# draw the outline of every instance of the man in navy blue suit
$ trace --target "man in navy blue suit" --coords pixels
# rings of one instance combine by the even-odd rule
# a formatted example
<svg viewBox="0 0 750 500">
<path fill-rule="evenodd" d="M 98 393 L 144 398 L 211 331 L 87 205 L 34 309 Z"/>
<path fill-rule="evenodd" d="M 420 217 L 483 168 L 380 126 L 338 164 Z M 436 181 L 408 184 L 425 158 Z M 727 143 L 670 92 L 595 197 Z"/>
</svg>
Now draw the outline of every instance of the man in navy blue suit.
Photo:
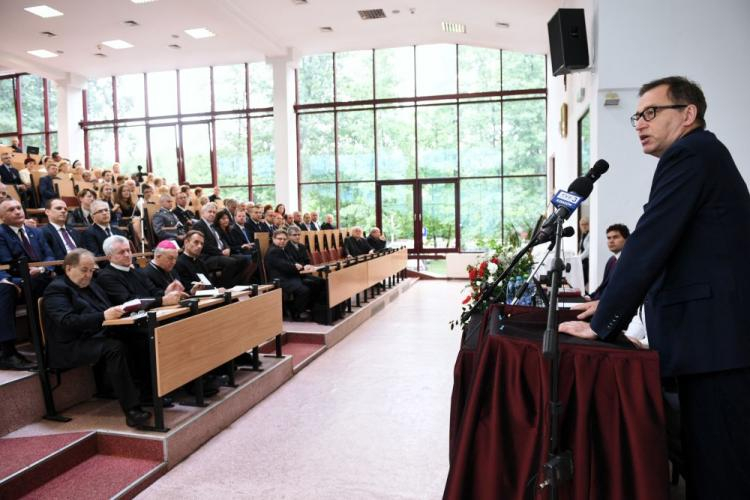
<svg viewBox="0 0 750 500">
<path fill-rule="evenodd" d="M 608 284 L 612 274 L 616 266 L 621 252 L 630 233 L 626 225 L 622 224 L 615 224 L 608 227 L 606 231 L 608 250 L 614 254 L 607 261 L 604 271 L 603 278 L 599 286 L 589 296 L 590 299 L 597 300 L 601 297 Z"/>
<path fill-rule="evenodd" d="M 49 223 L 42 228 L 42 233 L 56 260 L 63 260 L 68 252 L 76 248 L 82 247 L 81 238 L 80 233 L 71 226 L 66 225 L 67 213 L 67 206 L 64 200 L 58 199 L 52 199 L 46 201 L 45 208 L 45 213 L 48 219 Z"/>
<path fill-rule="evenodd" d="M 0 204 L 0 217 L 4 221 L 0 226 L 0 264 L 14 264 L 24 257 L 30 262 L 50 261 L 55 259 L 39 229 L 24 226 L 25 214 L 19 202 L 11 199 L 7 199 Z M 16 270 L 0 271 L 0 369 L 9 369 L 24 370 L 33 368 L 33 363 L 18 353 L 15 347 L 16 336 L 15 327 L 15 310 L 18 299 L 23 300 L 20 287 L 21 281 Z M 30 271 L 32 292 L 35 298 L 40 297 L 54 274 L 52 267 L 32 267 Z"/>
<path fill-rule="evenodd" d="M 637 111 L 631 118 L 644 152 L 659 158 L 647 203 L 600 301 L 588 303 L 580 318 L 593 315 L 590 325 L 582 322 L 563 323 L 559 330 L 579 337 L 608 340 L 620 334 L 640 303 L 645 301 L 649 345 L 659 352 L 662 377 L 675 377 L 679 393 L 687 498 L 746 499 L 750 490 L 749 432 L 750 398 L 750 293 L 748 286 L 747 252 L 750 247 L 750 193 L 727 148 L 705 127 L 706 101 L 698 85 L 682 77 L 668 77 L 645 84 L 640 90 Z"/>
<path fill-rule="evenodd" d="M 14 185 L 19 195 L 25 203 L 28 199 L 30 194 L 29 187 L 23 182 L 17 169 L 12 166 L 11 161 L 11 154 L 7 152 L 0 154 L 0 160 L 3 164 L 0 164 L 0 181 L 6 185 Z"/>
<path fill-rule="evenodd" d="M 54 180 L 57 179 L 58 167 L 56 163 L 50 163 L 47 168 L 48 175 L 41 178 L 39 182 L 40 203 L 41 207 L 46 207 L 46 202 L 52 199 L 59 198 L 54 186 Z"/>
</svg>

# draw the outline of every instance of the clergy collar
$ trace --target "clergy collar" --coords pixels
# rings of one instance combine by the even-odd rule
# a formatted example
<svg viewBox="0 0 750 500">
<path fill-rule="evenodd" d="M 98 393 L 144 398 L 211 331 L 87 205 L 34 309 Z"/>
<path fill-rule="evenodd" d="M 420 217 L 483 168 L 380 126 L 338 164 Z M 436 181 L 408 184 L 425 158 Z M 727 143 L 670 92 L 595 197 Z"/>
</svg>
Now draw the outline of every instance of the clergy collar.
<svg viewBox="0 0 750 500">
<path fill-rule="evenodd" d="M 111 266 L 115 269 L 125 272 L 129 272 L 131 271 L 131 267 L 127 266 L 129 267 L 119 265 L 112 262 L 110 262 L 110 266 Z"/>
</svg>

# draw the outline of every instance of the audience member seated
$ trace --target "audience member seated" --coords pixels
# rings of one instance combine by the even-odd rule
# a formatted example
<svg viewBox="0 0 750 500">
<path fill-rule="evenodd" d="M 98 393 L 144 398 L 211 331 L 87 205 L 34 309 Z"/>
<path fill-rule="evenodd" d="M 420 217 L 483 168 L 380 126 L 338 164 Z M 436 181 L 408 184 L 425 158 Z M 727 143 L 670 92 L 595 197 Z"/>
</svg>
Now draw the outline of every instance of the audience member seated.
<svg viewBox="0 0 750 500">
<path fill-rule="evenodd" d="M 312 264 L 306 247 L 301 241 L 301 231 L 297 226 L 292 226 L 287 231 L 288 241 L 284 249 L 288 256 L 295 264 L 299 264 L 303 266 L 303 270 L 309 271 L 315 268 Z M 324 300 L 326 291 L 325 290 L 326 285 L 325 280 L 317 276 L 310 274 L 306 274 L 301 277 L 303 284 L 310 288 L 311 294 L 311 298 L 310 302 L 320 306 L 319 309 L 322 313 L 325 308 Z M 323 316 L 319 319 L 323 320 Z"/>
<path fill-rule="evenodd" d="M 163 292 L 176 281 L 180 281 L 180 277 L 175 268 L 179 252 L 179 247 L 176 242 L 169 240 L 164 240 L 158 244 L 153 253 L 153 258 L 148 265 L 137 271 L 139 273 L 150 282 L 153 287 Z"/>
<path fill-rule="evenodd" d="M 103 244 L 106 239 L 113 235 L 125 236 L 122 232 L 116 228 L 110 226 L 110 213 L 109 208 L 106 202 L 99 200 L 95 200 L 91 205 L 91 214 L 94 223 L 82 233 L 82 245 L 96 256 L 104 256 Z"/>
<path fill-rule="evenodd" d="M 304 231 L 308 231 L 312 230 L 311 217 L 309 213 L 304 213 L 302 217 L 302 223 L 300 224 L 300 228 Z"/>
<path fill-rule="evenodd" d="M 366 240 L 370 247 L 376 251 L 384 250 L 386 246 L 386 240 L 384 236 L 381 232 L 379 228 L 373 227 L 370 232 Z"/>
<path fill-rule="evenodd" d="M 220 195 L 220 188 L 216 185 L 213 189 L 213 193 L 208 197 L 209 201 L 210 202 L 214 202 L 222 199 Z"/>
<path fill-rule="evenodd" d="M 245 225 L 249 236 L 252 242 L 257 238 L 256 233 L 269 233 L 269 228 L 263 219 L 263 210 L 261 206 L 255 206 L 249 209 L 250 216 Z"/>
<path fill-rule="evenodd" d="M 160 209 L 153 215 L 152 224 L 157 241 L 170 240 L 182 241 L 184 238 L 185 228 L 174 213 L 172 211 L 173 200 L 168 194 L 160 195 Z"/>
<path fill-rule="evenodd" d="M 114 196 L 114 203 L 113 210 L 119 212 L 121 217 L 132 217 L 135 209 L 135 205 L 133 201 L 133 194 L 132 187 L 128 184 L 122 184 L 117 187 Z"/>
<path fill-rule="evenodd" d="M 252 277 L 258 267 L 254 264 L 253 251 L 254 245 L 245 238 L 243 232 L 239 230 L 233 222 L 229 213 L 227 210 L 221 210 L 216 216 L 214 226 L 223 242 L 225 247 L 230 249 L 230 256 L 235 259 L 242 262 L 240 283 L 246 284 L 253 281 Z"/>
<path fill-rule="evenodd" d="M 104 241 L 103 248 L 110 265 L 98 273 L 96 282 L 104 291 L 112 303 L 121 304 L 133 299 L 154 298 L 154 302 L 150 304 L 148 308 L 166 305 L 176 305 L 185 295 L 181 283 L 177 280 L 172 281 L 164 290 L 156 287 L 147 279 L 135 270 L 132 264 L 132 254 L 130 248 L 130 242 L 122 236 L 115 235 L 109 237 Z"/>
<path fill-rule="evenodd" d="M 185 192 L 179 192 L 176 196 L 176 205 L 173 211 L 174 214 L 186 230 L 192 227 L 193 223 L 197 220 L 196 216 L 192 211 L 188 209 L 188 194 Z"/>
<path fill-rule="evenodd" d="M 266 232 L 273 234 L 278 228 L 274 223 L 275 219 L 279 215 L 271 210 L 266 210 L 264 213 L 264 221 L 263 223 L 266 229 Z"/>
<path fill-rule="evenodd" d="M 125 310 L 120 306 L 112 306 L 106 294 L 91 280 L 96 267 L 93 255 L 85 249 L 75 249 L 67 255 L 64 262 L 65 275 L 57 278 L 45 289 L 44 300 L 45 332 L 47 337 L 50 368 L 70 368 L 94 363 L 96 373 L 101 373 L 112 388 L 126 417 L 127 425 L 133 427 L 143 426 L 151 416 L 140 408 L 137 390 L 129 367 L 126 344 L 117 338 L 113 330 L 103 327 L 103 321 L 121 318 Z M 121 331 L 121 335 L 126 336 L 131 332 Z"/>
<path fill-rule="evenodd" d="M 19 202 L 12 199 L 6 199 L 0 205 L 0 217 L 4 221 L 0 226 L 0 264 L 16 264 L 23 257 L 30 262 L 53 261 L 54 257 L 40 230 L 24 226 L 25 214 Z M 0 369 L 26 370 L 33 368 L 33 364 L 16 350 L 15 311 L 17 303 L 24 300 L 20 287 L 22 280 L 16 268 L 8 271 L 0 271 Z M 52 267 L 30 267 L 32 296 L 36 299 L 41 296 L 54 273 Z"/>
<path fill-rule="evenodd" d="M 317 231 L 317 230 L 326 229 L 328 229 L 324 227 L 322 227 L 318 221 L 318 213 L 315 211 L 311 211 L 310 214 L 311 221 L 310 222 L 310 230 Z M 334 227 L 330 227 L 332 228 L 328 228 L 329 229 L 334 229 Z"/>
<path fill-rule="evenodd" d="M 253 242 L 252 233 L 247 230 L 247 214 L 243 211 L 237 211 L 235 215 L 234 223 L 230 225 L 229 240 L 234 248 L 239 245 L 240 249 L 240 253 L 251 255 L 255 253 L 255 246 Z"/>
<path fill-rule="evenodd" d="M 284 204 L 280 203 L 275 207 L 274 212 L 275 212 L 280 215 L 283 220 L 286 216 L 286 208 Z"/>
<path fill-rule="evenodd" d="M 222 286 L 230 288 L 236 284 L 240 283 L 241 274 L 245 265 L 244 259 L 231 257 L 231 249 L 227 246 L 214 226 L 217 209 L 215 204 L 209 202 L 202 207 L 200 213 L 200 220 L 193 225 L 193 228 L 201 232 L 204 237 L 204 244 L 203 249 L 204 261 L 210 271 L 220 270 L 222 274 Z"/>
<path fill-rule="evenodd" d="M 66 225 L 67 211 L 67 206 L 64 200 L 58 199 L 51 199 L 46 202 L 45 209 L 45 213 L 49 222 L 41 230 L 47 244 L 51 250 L 55 260 L 63 260 L 67 253 L 74 249 L 82 247 L 82 236 L 72 227 Z"/>
<path fill-rule="evenodd" d="M 311 298 L 311 289 L 302 282 L 300 271 L 304 269 L 303 265 L 294 262 L 285 251 L 288 238 L 286 231 L 278 230 L 273 233 L 273 238 L 265 257 L 265 265 L 269 280 L 279 279 L 282 288 L 285 294 L 292 294 L 291 312 L 294 319 L 300 319 Z"/>
<path fill-rule="evenodd" d="M 295 210 L 292 214 L 292 218 L 291 223 L 292 224 L 301 229 L 302 229 L 302 216 L 300 212 Z"/>
<path fill-rule="evenodd" d="M 87 188 L 83 188 L 77 194 L 79 206 L 68 214 L 67 224 L 74 227 L 89 227 L 94 223 L 91 214 L 91 204 L 95 201 L 96 197 L 95 192 Z"/>
<path fill-rule="evenodd" d="M 6 185 L 4 183 L 0 182 L 0 203 L 3 201 L 7 198 L 8 198 L 7 189 Z"/>
<path fill-rule="evenodd" d="M 336 227 L 334 223 L 334 216 L 331 214 L 327 214 L 325 217 L 325 222 L 322 224 L 321 229 L 325 230 L 329 230 L 336 229 Z"/>
<path fill-rule="evenodd" d="M 273 227 L 276 229 L 281 229 L 286 227 L 286 221 L 283 215 L 279 214 L 278 212 L 274 212 L 273 215 Z"/>
<path fill-rule="evenodd" d="M 11 141 L 11 145 L 10 146 L 15 153 L 21 153 L 23 152 L 19 145 L 19 138 L 17 137 L 13 137 Z"/>
<path fill-rule="evenodd" d="M 24 205 L 28 206 L 31 194 L 30 185 L 25 184 L 21 178 L 18 170 L 12 166 L 11 161 L 12 157 L 9 152 L 5 152 L 0 155 L 0 161 L 2 161 L 2 165 L 0 165 L 0 181 L 6 185 L 14 185 Z"/>
<path fill-rule="evenodd" d="M 629 229 L 623 224 L 615 224 L 608 227 L 606 231 L 608 248 L 614 255 L 610 257 L 605 266 L 604 273 L 602 281 L 597 289 L 588 296 L 591 300 L 599 300 L 604 292 L 615 269 L 621 252 L 630 234 Z"/>
<path fill-rule="evenodd" d="M 370 245 L 367 240 L 363 235 L 363 228 L 356 226 L 351 229 L 350 236 L 345 239 L 344 243 L 344 247 L 348 256 L 354 257 L 374 252 L 373 248 Z"/>
<path fill-rule="evenodd" d="M 57 174 L 58 168 L 56 164 L 51 164 L 47 170 L 47 175 L 41 178 L 39 182 L 39 189 L 41 206 L 46 207 L 48 201 L 59 197 L 55 189 L 54 183 L 53 181 L 58 179 Z"/>
<path fill-rule="evenodd" d="M 193 295 L 197 289 L 202 288 L 197 283 L 201 282 L 199 274 L 210 280 L 209 270 L 202 258 L 202 253 L 204 245 L 204 236 L 200 231 L 192 230 L 186 234 L 183 245 L 183 252 L 177 257 L 177 261 L 175 267 L 180 280 L 185 290 L 190 290 Z"/>
</svg>

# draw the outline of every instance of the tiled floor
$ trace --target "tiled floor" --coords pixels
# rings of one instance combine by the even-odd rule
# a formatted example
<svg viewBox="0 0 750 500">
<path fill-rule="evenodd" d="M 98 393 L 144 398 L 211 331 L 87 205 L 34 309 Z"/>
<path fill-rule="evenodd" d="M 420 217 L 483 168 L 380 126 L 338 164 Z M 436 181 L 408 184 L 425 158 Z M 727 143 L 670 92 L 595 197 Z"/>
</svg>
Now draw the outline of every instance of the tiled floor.
<svg viewBox="0 0 750 500">
<path fill-rule="evenodd" d="M 453 364 L 459 344 L 459 335 L 447 325 L 459 312 L 463 282 L 424 281 L 418 283 L 220 434 L 214 438 L 143 493 L 141 498 L 208 498 L 403 499 L 441 498 L 448 467 L 448 426 Z"/>
</svg>

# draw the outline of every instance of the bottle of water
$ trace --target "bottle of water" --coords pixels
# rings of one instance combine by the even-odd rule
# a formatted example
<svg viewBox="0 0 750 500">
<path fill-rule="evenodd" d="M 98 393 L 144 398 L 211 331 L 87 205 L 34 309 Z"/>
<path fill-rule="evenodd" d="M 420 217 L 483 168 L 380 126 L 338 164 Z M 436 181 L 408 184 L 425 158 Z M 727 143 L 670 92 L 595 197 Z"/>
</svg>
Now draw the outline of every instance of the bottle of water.
<svg viewBox="0 0 750 500">
<path fill-rule="evenodd" d="M 520 275 L 515 278 L 515 284 L 514 286 L 515 294 L 518 294 L 520 289 L 523 287 L 524 282 L 523 278 Z M 524 305 L 523 301 L 524 297 L 525 296 L 521 296 L 518 301 L 516 305 Z"/>
<path fill-rule="evenodd" d="M 537 306 L 536 299 L 536 287 L 534 281 L 530 281 L 527 289 L 528 299 L 528 305 L 533 306 Z"/>
<path fill-rule="evenodd" d="M 507 281 L 506 304 L 508 305 L 512 304 L 513 300 L 514 300 L 516 288 L 514 279 L 510 277 Z"/>
</svg>

